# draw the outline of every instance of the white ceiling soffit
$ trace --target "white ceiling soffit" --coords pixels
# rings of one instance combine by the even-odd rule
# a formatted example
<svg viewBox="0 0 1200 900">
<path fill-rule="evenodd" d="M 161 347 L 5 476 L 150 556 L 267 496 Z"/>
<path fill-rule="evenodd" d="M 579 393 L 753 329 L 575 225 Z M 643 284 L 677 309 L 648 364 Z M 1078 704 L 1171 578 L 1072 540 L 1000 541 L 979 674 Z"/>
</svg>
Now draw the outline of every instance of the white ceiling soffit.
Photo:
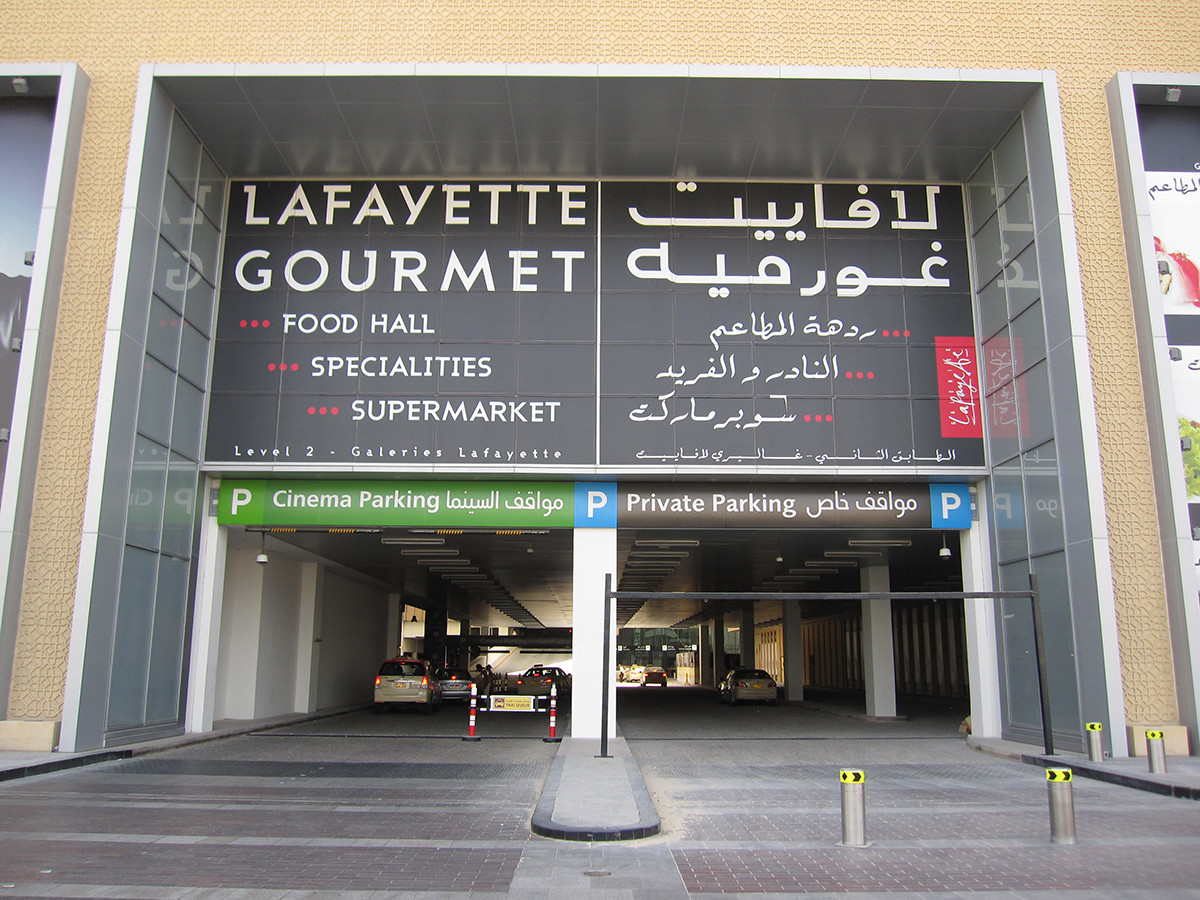
<svg viewBox="0 0 1200 900">
<path fill-rule="evenodd" d="M 781 76 L 778 69 L 605 68 L 580 67 L 575 75 L 561 69 L 470 67 L 424 74 L 412 67 L 399 74 L 279 74 L 279 69 L 224 69 L 225 74 L 205 74 L 203 69 L 159 67 L 155 83 L 165 90 L 230 177 L 292 177 L 531 178 L 965 181 L 1042 85 L 1027 73 L 995 73 L 995 80 L 979 80 L 969 73 L 886 70 L 806 70 L 802 77 Z"/>
</svg>

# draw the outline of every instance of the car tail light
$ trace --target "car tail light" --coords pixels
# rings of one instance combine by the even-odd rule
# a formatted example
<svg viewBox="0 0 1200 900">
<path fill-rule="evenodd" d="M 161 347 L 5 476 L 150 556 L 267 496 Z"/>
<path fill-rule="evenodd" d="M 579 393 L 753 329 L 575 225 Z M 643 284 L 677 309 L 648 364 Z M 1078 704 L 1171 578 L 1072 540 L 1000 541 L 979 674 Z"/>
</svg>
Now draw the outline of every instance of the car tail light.
<svg viewBox="0 0 1200 900">
<path fill-rule="evenodd" d="M 422 686 L 424 687 L 428 687 L 429 683 L 429 681 L 428 676 L 423 676 L 422 681 Z"/>
<path fill-rule="evenodd" d="M 518 678 L 516 682 L 517 685 L 519 685 L 523 684 L 523 679 Z"/>
<path fill-rule="evenodd" d="M 769 682 L 768 687 L 771 688 L 776 688 L 777 686 L 776 684 L 773 680 Z"/>
<path fill-rule="evenodd" d="M 381 686 L 382 681 L 380 676 L 377 675 L 375 681 L 375 686 L 377 687 Z"/>
</svg>

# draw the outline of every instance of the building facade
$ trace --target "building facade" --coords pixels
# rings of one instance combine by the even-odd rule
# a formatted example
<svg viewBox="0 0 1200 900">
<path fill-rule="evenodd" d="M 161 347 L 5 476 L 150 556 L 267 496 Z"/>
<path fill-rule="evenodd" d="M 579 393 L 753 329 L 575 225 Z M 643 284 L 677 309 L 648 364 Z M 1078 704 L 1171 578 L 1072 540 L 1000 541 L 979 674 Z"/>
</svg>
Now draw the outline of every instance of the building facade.
<svg viewBox="0 0 1200 900">
<path fill-rule="evenodd" d="M 389 20 L 362 5 L 334 2 L 289 17 L 237 3 L 208 8 L 202 23 L 183 5 L 106 10 L 104 22 L 84 20 L 72 4 L 10 14 L 0 41 L 0 137 L 11 149 L 0 200 L 25 230 L 3 237 L 12 372 L 0 525 L 5 576 L 0 641 L 8 745 L 79 750 L 210 728 L 214 722 L 353 705 L 369 668 L 400 639 L 405 607 L 425 609 L 425 651 L 455 627 L 572 627 L 577 736 L 601 727 L 605 575 L 631 592 L 936 592 L 927 559 L 949 550 L 960 592 L 1040 591 L 1054 728 L 1070 746 L 1086 721 L 1104 722 L 1113 754 L 1136 752 L 1139 727 L 1169 727 L 1180 753 L 1197 742 L 1198 609 L 1195 402 L 1200 218 L 1190 200 L 1200 159 L 1200 77 L 1185 26 L 1199 17 L 1188 5 L 960 3 L 940 21 L 914 21 L 907 4 L 613 6 L 602 10 L 519 4 L 416 6 Z M 1040 715 L 1027 600 L 969 600 L 943 634 L 967 663 L 975 731 L 1037 742 Z M 801 696 L 802 623 L 825 609 L 776 598 L 756 604 L 618 609 L 609 625 L 702 625 L 701 646 L 736 620 L 743 634 L 780 627 L 789 697 Z M 871 712 L 895 714 L 896 601 L 861 600 L 857 666 Z M 707 541 L 734 535 L 748 560 L 735 580 Z M 467 532 L 448 546 L 415 543 L 435 531 Z"/>
</svg>

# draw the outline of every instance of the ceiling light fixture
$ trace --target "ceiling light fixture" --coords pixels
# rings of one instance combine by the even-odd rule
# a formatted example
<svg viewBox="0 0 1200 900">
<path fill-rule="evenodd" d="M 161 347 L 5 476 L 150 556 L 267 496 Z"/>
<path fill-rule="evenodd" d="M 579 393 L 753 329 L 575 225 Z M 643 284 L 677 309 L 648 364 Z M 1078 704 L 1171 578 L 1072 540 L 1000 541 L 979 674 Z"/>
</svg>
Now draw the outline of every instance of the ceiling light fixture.
<svg viewBox="0 0 1200 900">
<path fill-rule="evenodd" d="M 882 553 L 878 551 L 825 551 L 824 556 L 830 558 L 870 558 L 881 557 Z"/>
<path fill-rule="evenodd" d="M 417 538 L 405 537 L 385 536 L 381 538 L 381 543 L 387 545 L 422 546 L 439 546 L 445 543 L 444 538 Z"/>
<path fill-rule="evenodd" d="M 456 556 L 460 553 L 458 549 L 444 549 L 427 548 L 423 549 L 406 549 L 401 551 L 401 555 L 408 556 L 431 556 L 435 555 L 442 556 Z"/>
<path fill-rule="evenodd" d="M 911 547 L 913 541 L 905 539 L 852 539 L 847 542 L 850 547 Z"/>
</svg>

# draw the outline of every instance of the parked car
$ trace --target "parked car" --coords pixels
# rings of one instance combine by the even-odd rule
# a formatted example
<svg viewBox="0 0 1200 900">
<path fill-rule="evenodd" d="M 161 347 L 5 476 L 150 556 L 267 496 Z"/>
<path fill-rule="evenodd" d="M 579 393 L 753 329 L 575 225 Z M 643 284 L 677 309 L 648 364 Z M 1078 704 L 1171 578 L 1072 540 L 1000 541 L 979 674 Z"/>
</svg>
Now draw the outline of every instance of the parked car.
<svg viewBox="0 0 1200 900">
<path fill-rule="evenodd" d="M 657 684 L 665 687 L 667 684 L 667 675 L 664 669 L 660 667 L 645 667 L 642 672 L 641 681 L 642 686 L 646 686 L 652 684 Z"/>
<path fill-rule="evenodd" d="M 442 690 L 442 702 L 459 700 L 466 702 L 470 702 L 472 679 L 468 668 L 448 667 L 441 670 L 439 679 Z"/>
<path fill-rule="evenodd" d="M 375 679 L 374 698 L 376 712 L 381 712 L 390 707 L 405 705 L 419 707 L 427 714 L 434 712 L 440 706 L 443 695 L 443 689 L 430 664 L 423 660 L 400 657 L 383 662 Z"/>
<path fill-rule="evenodd" d="M 558 697 L 569 693 L 571 688 L 571 676 L 561 668 L 548 666 L 534 666 L 515 678 L 515 693 L 521 695 L 549 696 L 552 686 L 557 686 Z"/>
<path fill-rule="evenodd" d="M 740 668 L 731 670 L 720 683 L 718 690 L 719 701 L 729 703 L 731 706 L 743 701 L 765 701 L 773 706 L 777 701 L 777 684 L 765 670 Z"/>
</svg>

